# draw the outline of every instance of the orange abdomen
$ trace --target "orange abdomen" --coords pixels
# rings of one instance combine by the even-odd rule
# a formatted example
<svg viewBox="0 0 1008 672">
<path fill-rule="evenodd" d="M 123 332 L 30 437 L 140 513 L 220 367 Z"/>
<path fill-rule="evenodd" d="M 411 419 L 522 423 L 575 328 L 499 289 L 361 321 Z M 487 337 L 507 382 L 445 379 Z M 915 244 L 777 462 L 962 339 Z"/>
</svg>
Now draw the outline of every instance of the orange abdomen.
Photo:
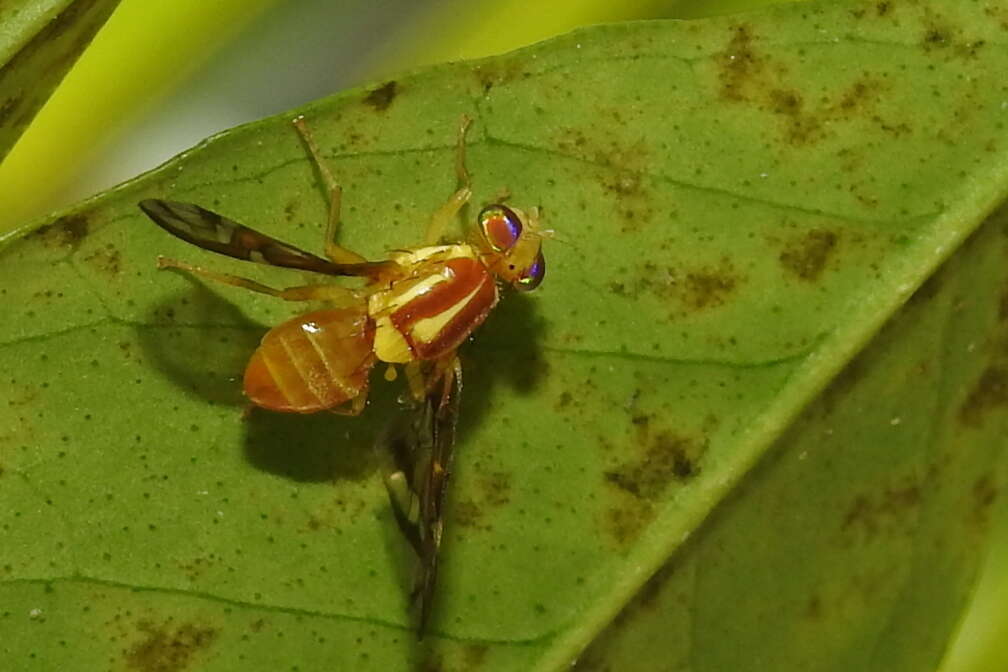
<svg viewBox="0 0 1008 672">
<path fill-rule="evenodd" d="M 359 309 L 336 309 L 322 310 L 298 316 L 273 328 L 265 335 L 246 368 L 244 379 L 244 390 L 249 399 L 258 406 L 277 411 L 308 413 L 332 409 L 353 399 L 367 388 L 369 373 L 374 361 L 373 352 L 374 328 L 362 305 Z"/>
</svg>

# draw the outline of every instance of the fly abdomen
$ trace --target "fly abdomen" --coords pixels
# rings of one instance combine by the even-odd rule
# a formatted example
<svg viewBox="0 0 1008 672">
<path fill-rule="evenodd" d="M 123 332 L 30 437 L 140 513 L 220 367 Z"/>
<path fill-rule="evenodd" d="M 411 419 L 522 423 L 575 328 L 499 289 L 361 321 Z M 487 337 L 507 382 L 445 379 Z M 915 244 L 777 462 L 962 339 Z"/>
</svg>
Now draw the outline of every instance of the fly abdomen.
<svg viewBox="0 0 1008 672">
<path fill-rule="evenodd" d="M 250 360 L 245 372 L 244 383 L 245 394 L 258 406 L 278 411 L 308 413 L 335 408 L 357 397 L 367 386 L 368 375 L 374 360 L 372 349 L 374 334 L 372 325 L 363 310 L 343 309 L 330 309 L 317 311 L 296 317 L 273 328 L 265 336 Z"/>
</svg>

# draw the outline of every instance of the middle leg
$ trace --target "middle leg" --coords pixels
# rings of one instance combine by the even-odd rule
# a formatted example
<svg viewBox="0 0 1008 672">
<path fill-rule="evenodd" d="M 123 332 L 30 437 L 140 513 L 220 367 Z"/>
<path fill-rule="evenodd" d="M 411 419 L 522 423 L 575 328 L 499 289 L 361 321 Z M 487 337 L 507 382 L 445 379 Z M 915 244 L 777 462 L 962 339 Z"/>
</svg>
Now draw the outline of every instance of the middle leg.
<svg viewBox="0 0 1008 672">
<path fill-rule="evenodd" d="M 329 191 L 330 207 L 325 236 L 325 253 L 328 258 L 337 263 L 361 263 L 367 261 L 364 257 L 340 245 L 336 241 L 340 225 L 341 201 L 342 190 L 329 170 L 322 157 L 314 138 L 305 121 L 303 116 L 299 116 L 293 120 L 293 125 L 305 143 L 313 160 Z"/>
</svg>

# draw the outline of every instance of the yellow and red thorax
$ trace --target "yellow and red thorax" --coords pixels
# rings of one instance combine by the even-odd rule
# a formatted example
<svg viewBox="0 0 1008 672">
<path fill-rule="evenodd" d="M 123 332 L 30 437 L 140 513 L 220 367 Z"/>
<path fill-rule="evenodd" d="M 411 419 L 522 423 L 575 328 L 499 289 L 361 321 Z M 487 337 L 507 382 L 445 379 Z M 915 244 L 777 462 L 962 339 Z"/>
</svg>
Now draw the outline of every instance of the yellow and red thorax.
<svg viewBox="0 0 1008 672">
<path fill-rule="evenodd" d="M 461 345 L 474 329 L 480 325 L 498 300 L 498 292 L 494 278 L 482 262 L 476 249 L 467 243 L 428 247 L 393 253 L 392 258 L 404 271 L 402 276 L 390 282 L 387 288 L 376 291 L 368 298 L 368 313 L 375 325 L 374 353 L 380 361 L 395 363 L 435 359 Z"/>
</svg>

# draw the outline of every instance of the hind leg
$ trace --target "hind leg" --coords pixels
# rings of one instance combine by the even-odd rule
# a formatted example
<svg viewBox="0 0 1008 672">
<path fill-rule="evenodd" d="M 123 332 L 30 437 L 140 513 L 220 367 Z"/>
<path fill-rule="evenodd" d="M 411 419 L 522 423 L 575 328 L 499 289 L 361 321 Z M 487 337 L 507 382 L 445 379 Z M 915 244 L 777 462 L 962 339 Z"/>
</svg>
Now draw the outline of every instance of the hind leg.
<svg viewBox="0 0 1008 672">
<path fill-rule="evenodd" d="M 325 301 L 341 306 L 358 305 L 362 299 L 357 293 L 350 289 L 331 284 L 306 285 L 280 289 L 270 287 L 253 280 L 229 274 L 220 273 L 183 262 L 158 256 L 157 265 L 159 269 L 175 268 L 202 278 L 290 301 Z"/>
</svg>

